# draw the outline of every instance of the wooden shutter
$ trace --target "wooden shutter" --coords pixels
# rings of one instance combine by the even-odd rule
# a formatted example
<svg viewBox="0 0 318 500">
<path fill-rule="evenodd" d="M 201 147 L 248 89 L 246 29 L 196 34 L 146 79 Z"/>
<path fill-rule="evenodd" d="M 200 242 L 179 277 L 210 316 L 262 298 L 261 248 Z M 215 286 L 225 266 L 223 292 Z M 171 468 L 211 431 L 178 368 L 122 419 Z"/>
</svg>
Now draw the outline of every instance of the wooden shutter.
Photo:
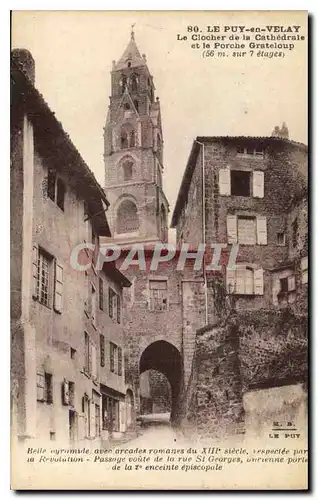
<svg viewBox="0 0 318 500">
<path fill-rule="evenodd" d="M 99 279 L 99 306 L 100 310 L 104 310 L 104 293 L 103 280 L 100 276 Z"/>
<path fill-rule="evenodd" d="M 91 371 L 92 377 L 96 379 L 97 377 L 97 363 L 96 348 L 94 344 L 92 342 L 91 345 Z"/>
<path fill-rule="evenodd" d="M 109 289 L 108 298 L 109 311 L 109 315 L 112 319 L 113 317 L 113 291 L 110 287 Z"/>
<path fill-rule="evenodd" d="M 294 277 L 293 275 L 288 277 L 288 291 L 294 291 L 296 287 L 295 279 L 295 275 Z"/>
<path fill-rule="evenodd" d="M 234 292 L 235 294 L 235 272 L 236 271 L 227 269 L 226 272 L 226 283 L 227 293 L 233 294 Z"/>
<path fill-rule="evenodd" d="M 264 172 L 260 171 L 254 171 L 253 174 L 253 197 L 263 198 L 264 196 Z"/>
<path fill-rule="evenodd" d="M 89 338 L 88 351 L 88 369 L 90 375 L 92 371 L 92 343 L 90 339 Z"/>
<path fill-rule="evenodd" d="M 121 302 L 120 297 L 121 296 L 117 295 L 117 323 L 119 323 L 120 325 L 121 319 Z"/>
<path fill-rule="evenodd" d="M 111 341 L 109 344 L 110 360 L 110 371 L 113 372 L 115 371 L 115 367 L 114 350 L 114 345 Z"/>
<path fill-rule="evenodd" d="M 261 268 L 254 270 L 254 291 L 255 295 L 263 295 L 264 293 L 264 288 L 263 269 Z"/>
<path fill-rule="evenodd" d="M 230 168 L 223 168 L 219 170 L 219 194 L 222 195 L 230 195 L 231 193 Z"/>
<path fill-rule="evenodd" d="M 64 380 L 63 384 L 62 385 L 62 399 L 63 405 L 69 405 L 69 384 L 67 380 Z"/>
<path fill-rule="evenodd" d="M 122 374 L 122 348 L 120 347 L 118 347 L 118 375 L 121 376 Z"/>
<path fill-rule="evenodd" d="M 257 216 L 256 222 L 257 224 L 257 243 L 260 245 L 267 245 L 267 221 L 266 217 L 261 216 Z"/>
<path fill-rule="evenodd" d="M 55 262 L 55 277 L 54 298 L 54 307 L 55 311 L 60 312 L 62 312 L 63 304 L 63 289 L 64 281 L 63 270 L 63 266 L 56 259 Z"/>
<path fill-rule="evenodd" d="M 93 438 L 94 438 L 96 433 L 95 422 L 95 405 L 93 399 L 89 402 L 90 408 L 90 437 Z"/>
<path fill-rule="evenodd" d="M 228 243 L 233 244 L 233 243 L 237 243 L 237 216 L 235 215 L 228 215 L 227 218 L 227 233 Z"/>
<path fill-rule="evenodd" d="M 105 336 L 101 334 L 100 337 L 100 364 L 103 368 L 105 365 Z"/>
<path fill-rule="evenodd" d="M 32 264 L 33 288 L 33 292 L 32 294 L 34 298 L 38 298 L 39 290 L 39 269 L 38 256 L 39 248 L 38 250 L 38 245 L 34 244 L 33 247 Z"/>
</svg>

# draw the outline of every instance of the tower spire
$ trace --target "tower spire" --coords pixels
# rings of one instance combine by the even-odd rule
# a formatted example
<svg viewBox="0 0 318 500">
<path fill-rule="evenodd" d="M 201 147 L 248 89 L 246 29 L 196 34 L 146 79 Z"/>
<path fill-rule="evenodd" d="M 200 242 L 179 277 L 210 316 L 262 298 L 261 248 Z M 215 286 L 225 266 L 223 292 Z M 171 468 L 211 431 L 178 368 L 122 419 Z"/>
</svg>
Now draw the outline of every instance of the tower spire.
<svg viewBox="0 0 318 500">
<path fill-rule="evenodd" d="M 135 24 L 134 22 L 131 26 L 131 40 L 135 40 L 134 28 Z"/>
</svg>

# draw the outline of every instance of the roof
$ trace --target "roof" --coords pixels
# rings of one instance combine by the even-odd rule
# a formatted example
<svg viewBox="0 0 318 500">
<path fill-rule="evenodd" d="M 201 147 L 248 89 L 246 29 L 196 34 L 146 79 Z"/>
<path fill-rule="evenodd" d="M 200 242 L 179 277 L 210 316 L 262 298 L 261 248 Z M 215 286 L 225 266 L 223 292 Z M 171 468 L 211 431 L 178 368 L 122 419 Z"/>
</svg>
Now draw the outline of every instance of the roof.
<svg viewBox="0 0 318 500">
<path fill-rule="evenodd" d="M 111 236 L 110 230 L 105 212 L 109 205 L 104 191 L 72 142 L 70 138 L 47 104 L 43 97 L 28 77 L 22 70 L 15 58 L 11 56 L 11 109 L 13 114 L 16 109 L 22 108 L 34 126 L 34 135 L 37 149 L 43 158 L 58 171 L 66 172 L 69 178 L 75 181 L 76 188 L 83 199 L 87 202 L 89 211 L 95 228 L 101 236 Z"/>
<path fill-rule="evenodd" d="M 118 283 L 123 287 L 130 287 L 132 284 L 130 280 L 116 267 L 115 262 L 108 262 L 103 264 L 103 270 L 107 276 L 108 276 Z"/>
<path fill-rule="evenodd" d="M 308 151 L 308 146 L 302 143 L 283 138 L 274 136 L 198 136 L 193 142 L 189 157 L 183 176 L 179 190 L 177 199 L 172 216 L 171 227 L 175 228 L 178 222 L 182 209 L 187 198 L 189 188 L 199 152 L 201 147 L 201 144 L 217 142 L 253 142 L 262 143 L 265 145 L 276 143 L 285 143 L 294 147 Z"/>
<path fill-rule="evenodd" d="M 127 68 L 128 61 L 130 64 L 131 69 L 134 67 L 147 66 L 146 60 L 142 57 L 136 44 L 134 36 L 134 32 L 132 30 L 130 40 L 123 54 L 114 67 L 113 70 L 119 70 Z"/>
</svg>

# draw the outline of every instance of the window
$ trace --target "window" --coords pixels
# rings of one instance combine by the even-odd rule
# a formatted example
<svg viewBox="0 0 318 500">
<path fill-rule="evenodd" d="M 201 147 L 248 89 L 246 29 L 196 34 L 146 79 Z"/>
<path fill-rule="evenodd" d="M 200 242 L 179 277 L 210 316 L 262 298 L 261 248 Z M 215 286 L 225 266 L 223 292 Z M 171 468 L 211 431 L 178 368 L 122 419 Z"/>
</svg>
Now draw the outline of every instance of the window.
<svg viewBox="0 0 318 500">
<path fill-rule="evenodd" d="M 103 368 L 105 365 L 105 336 L 101 334 L 100 337 L 100 364 Z"/>
<path fill-rule="evenodd" d="M 89 336 L 85 331 L 84 336 L 84 370 L 86 373 L 90 373 L 91 366 L 90 359 L 90 340 Z"/>
<path fill-rule="evenodd" d="M 237 225 L 238 235 L 238 243 L 248 245 L 256 245 L 256 217 L 238 217 Z"/>
<path fill-rule="evenodd" d="M 132 179 L 133 171 L 133 163 L 129 161 L 127 161 L 123 164 L 122 169 L 123 167 L 123 173 L 124 181 L 128 181 Z"/>
<path fill-rule="evenodd" d="M 281 278 L 280 281 L 280 292 L 288 292 L 288 277 L 284 277 L 286 278 Z"/>
<path fill-rule="evenodd" d="M 308 257 L 305 257 L 301 259 L 301 280 L 302 284 L 307 284 L 308 282 Z"/>
<path fill-rule="evenodd" d="M 71 347 L 70 350 L 70 355 L 71 359 L 75 359 L 76 355 L 76 349 L 75 349 Z"/>
<path fill-rule="evenodd" d="M 50 295 L 50 285 L 51 277 L 52 257 L 48 254 L 42 249 L 35 246 L 33 248 L 33 277 L 35 282 L 34 285 L 34 291 L 33 296 L 39 300 L 39 302 L 49 307 Z"/>
<path fill-rule="evenodd" d="M 255 269 L 247 265 L 237 264 L 237 268 L 235 270 L 231 270 L 227 269 L 226 277 L 227 285 L 227 291 L 229 294 L 246 295 L 263 295 L 263 290 L 264 286 L 263 281 L 263 269 L 259 268 Z"/>
<path fill-rule="evenodd" d="M 43 375 L 43 373 L 37 373 L 37 400 L 51 404 L 53 403 L 53 389 L 52 374 L 46 373 L 46 371 Z"/>
<path fill-rule="evenodd" d="M 134 202 L 129 200 L 124 200 L 119 206 L 117 213 L 116 230 L 117 234 L 123 234 L 138 231 L 139 225 L 139 220 L 138 215 L 137 208 Z"/>
<path fill-rule="evenodd" d="M 260 245 L 267 245 L 267 221 L 266 217 L 261 216 L 253 217 L 249 217 L 233 215 L 227 215 L 227 229 L 228 243 L 232 244 L 237 243 L 248 245 L 255 245 L 256 243 Z"/>
<path fill-rule="evenodd" d="M 130 124 L 125 124 L 121 129 L 120 141 L 120 145 L 121 149 L 123 149 L 135 147 L 136 143 L 135 136 L 135 132 L 133 128 Z"/>
<path fill-rule="evenodd" d="M 113 319 L 120 323 L 121 319 L 121 309 L 120 296 L 110 288 L 109 289 L 109 316 Z"/>
<path fill-rule="evenodd" d="M 50 431 L 50 439 L 51 441 L 55 441 L 56 439 L 56 432 L 52 431 Z"/>
<path fill-rule="evenodd" d="M 139 112 L 139 104 L 138 100 L 135 100 L 133 101 L 136 111 Z"/>
<path fill-rule="evenodd" d="M 64 208 L 65 192 L 66 192 L 65 185 L 61 178 L 57 177 L 57 172 L 53 169 L 49 169 L 48 173 L 47 188 L 47 195 L 52 201 L 56 203 L 59 208 L 64 212 Z"/>
<path fill-rule="evenodd" d="M 68 382 L 69 394 L 69 405 L 74 406 L 75 406 L 75 383 L 70 381 Z"/>
<path fill-rule="evenodd" d="M 96 313 L 97 309 L 96 304 L 96 290 L 94 285 L 92 283 L 91 286 L 91 316 L 93 325 L 95 326 L 96 322 Z"/>
<path fill-rule="evenodd" d="M 117 357 L 118 356 L 117 349 L 117 345 L 112 342 L 110 342 L 110 370 L 112 373 L 116 373 Z"/>
<path fill-rule="evenodd" d="M 130 105 L 127 101 L 124 105 L 124 109 L 126 110 L 130 110 Z"/>
<path fill-rule="evenodd" d="M 99 437 L 100 435 L 100 430 L 101 432 L 100 425 L 100 405 L 96 404 L 95 405 L 95 437 Z"/>
<path fill-rule="evenodd" d="M 251 172 L 231 170 L 231 195 L 249 197 L 251 194 Z"/>
<path fill-rule="evenodd" d="M 125 90 L 127 83 L 127 78 L 126 76 L 122 76 L 121 81 L 120 79 L 121 93 L 123 94 Z"/>
<path fill-rule="evenodd" d="M 120 347 L 118 347 L 118 375 L 121 376 L 122 376 L 122 348 Z"/>
<path fill-rule="evenodd" d="M 264 172 L 259 170 L 254 170 L 253 172 L 234 170 L 232 170 L 228 167 L 219 169 L 218 175 L 219 177 L 219 194 L 229 196 L 231 195 L 236 196 L 251 196 L 259 198 L 264 198 Z"/>
<path fill-rule="evenodd" d="M 90 402 L 89 398 L 87 394 L 85 394 L 82 400 L 82 410 L 84 414 L 84 423 L 85 435 L 86 437 L 90 437 Z"/>
<path fill-rule="evenodd" d="M 279 233 L 277 233 L 277 245 L 280 246 L 285 246 L 286 242 L 286 237 L 285 233 L 281 232 Z"/>
<path fill-rule="evenodd" d="M 294 249 L 297 245 L 298 233 L 298 220 L 297 218 L 293 221 L 292 226 L 292 242 Z"/>
<path fill-rule="evenodd" d="M 168 302 L 167 297 L 167 280 L 149 280 L 150 302 L 150 311 L 163 311 L 167 310 L 167 306 Z"/>
<path fill-rule="evenodd" d="M 99 309 L 103 311 L 104 309 L 104 283 L 102 278 L 100 276 L 99 279 Z"/>
<path fill-rule="evenodd" d="M 260 158 L 264 158 L 264 150 L 262 147 L 258 146 L 256 148 L 250 147 L 252 146 L 246 147 L 239 146 L 237 149 L 237 155 L 240 156 L 244 156 L 248 155 L 255 156 Z"/>
<path fill-rule="evenodd" d="M 131 77 L 130 81 L 131 87 L 132 92 L 137 91 L 138 87 L 138 79 L 137 75 L 133 74 Z"/>
</svg>

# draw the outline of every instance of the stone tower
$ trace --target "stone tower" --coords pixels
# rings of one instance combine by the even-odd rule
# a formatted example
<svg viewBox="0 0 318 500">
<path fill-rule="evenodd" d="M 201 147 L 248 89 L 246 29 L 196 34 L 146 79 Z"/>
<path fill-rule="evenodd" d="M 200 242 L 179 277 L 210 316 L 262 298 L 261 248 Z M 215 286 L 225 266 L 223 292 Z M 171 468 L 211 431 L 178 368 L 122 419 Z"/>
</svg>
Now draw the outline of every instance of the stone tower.
<svg viewBox="0 0 318 500">
<path fill-rule="evenodd" d="M 163 141 L 159 97 L 155 98 L 155 88 L 152 76 L 149 71 L 145 54 L 141 56 L 135 41 L 133 30 L 126 50 L 116 64 L 114 60 L 111 75 L 111 97 L 104 132 L 105 183 L 107 196 L 110 202 L 109 220 L 113 237 L 117 244 L 127 247 L 135 243 L 150 245 L 156 242 L 166 242 L 168 237 L 167 217 L 169 208 L 162 186 L 163 160 Z"/>
</svg>

